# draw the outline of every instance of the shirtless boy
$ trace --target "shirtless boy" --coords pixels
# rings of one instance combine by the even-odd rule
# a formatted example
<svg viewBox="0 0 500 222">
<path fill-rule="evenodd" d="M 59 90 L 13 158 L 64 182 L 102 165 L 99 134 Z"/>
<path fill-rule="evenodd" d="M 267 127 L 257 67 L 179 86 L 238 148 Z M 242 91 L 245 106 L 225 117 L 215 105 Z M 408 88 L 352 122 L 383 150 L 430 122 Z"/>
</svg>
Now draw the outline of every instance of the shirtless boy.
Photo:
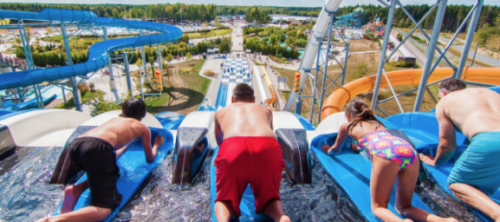
<svg viewBox="0 0 500 222">
<path fill-rule="evenodd" d="M 155 138 L 154 146 L 151 148 L 151 133 L 149 128 L 140 122 L 146 116 L 146 104 L 140 99 L 129 99 L 122 105 L 122 114 L 118 117 L 112 119 L 98 127 L 89 131 L 72 141 L 68 148 L 69 150 L 69 156 L 73 167 L 83 170 L 87 173 L 88 180 L 73 186 L 69 186 L 65 189 L 65 193 L 60 215 L 38 220 L 42 221 L 102 221 L 111 213 L 111 209 L 115 208 L 121 203 L 122 197 L 117 190 L 116 183 L 119 177 L 119 169 L 116 163 L 116 158 L 124 152 L 127 147 L 126 145 L 141 137 L 147 162 L 152 162 L 156 156 L 158 148 L 163 144 L 163 137 L 159 136 Z M 72 211 L 80 195 L 90 186 L 91 206 L 74 211 Z"/>
</svg>

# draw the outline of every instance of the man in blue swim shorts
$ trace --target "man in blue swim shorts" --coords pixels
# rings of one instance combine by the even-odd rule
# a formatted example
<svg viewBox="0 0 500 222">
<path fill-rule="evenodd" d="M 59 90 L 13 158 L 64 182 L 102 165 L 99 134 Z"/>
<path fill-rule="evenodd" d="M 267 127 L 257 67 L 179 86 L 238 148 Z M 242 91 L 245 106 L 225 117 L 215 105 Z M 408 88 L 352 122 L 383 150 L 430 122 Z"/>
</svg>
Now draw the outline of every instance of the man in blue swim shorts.
<svg viewBox="0 0 500 222">
<path fill-rule="evenodd" d="M 421 161 L 432 166 L 438 166 L 450 161 L 456 149 L 456 140 L 455 127 L 462 132 L 471 142 L 469 146 L 456 162 L 448 178 L 449 188 L 458 199 L 464 203 L 479 210 L 497 222 L 500 222 L 500 206 L 488 196 L 494 194 L 500 187 L 500 165 L 499 161 L 500 153 L 500 94 L 486 88 L 471 88 L 465 89 L 465 84 L 460 80 L 451 78 L 442 82 L 439 87 L 439 95 L 441 99 L 436 108 L 436 115 L 439 125 L 439 144 L 435 157 L 420 154 Z"/>
</svg>

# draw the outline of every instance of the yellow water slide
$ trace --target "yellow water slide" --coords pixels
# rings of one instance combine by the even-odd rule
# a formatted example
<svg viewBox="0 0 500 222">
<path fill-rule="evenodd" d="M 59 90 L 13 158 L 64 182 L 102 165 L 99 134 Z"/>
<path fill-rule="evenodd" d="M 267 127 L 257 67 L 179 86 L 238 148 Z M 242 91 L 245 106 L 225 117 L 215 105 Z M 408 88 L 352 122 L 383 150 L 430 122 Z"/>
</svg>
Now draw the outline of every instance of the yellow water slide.
<svg viewBox="0 0 500 222">
<path fill-rule="evenodd" d="M 323 105 L 322 112 L 322 120 L 333 113 L 341 112 L 344 105 L 346 103 L 352 98 L 362 93 L 373 90 L 375 86 L 376 74 L 358 79 L 336 89 L 326 100 Z M 483 83 L 487 84 L 500 85 L 500 68 L 474 68 L 466 67 L 462 76 L 462 80 L 473 82 Z M 393 86 L 413 84 L 419 84 L 423 70 L 421 69 L 410 69 L 406 70 L 403 70 L 388 72 L 387 75 L 390 81 Z M 452 68 L 436 68 L 429 78 L 428 83 L 435 82 L 453 75 L 454 71 Z M 382 77 L 380 87 L 385 87 L 389 86 L 386 78 Z"/>
<path fill-rule="evenodd" d="M 264 80 L 265 80 L 269 90 L 270 90 L 271 96 L 271 98 L 270 99 L 266 99 L 263 103 L 267 105 L 270 109 L 274 110 L 274 108 L 273 107 L 277 100 L 277 95 L 273 85 L 264 66 L 260 66 L 262 70 L 264 76 Z"/>
</svg>

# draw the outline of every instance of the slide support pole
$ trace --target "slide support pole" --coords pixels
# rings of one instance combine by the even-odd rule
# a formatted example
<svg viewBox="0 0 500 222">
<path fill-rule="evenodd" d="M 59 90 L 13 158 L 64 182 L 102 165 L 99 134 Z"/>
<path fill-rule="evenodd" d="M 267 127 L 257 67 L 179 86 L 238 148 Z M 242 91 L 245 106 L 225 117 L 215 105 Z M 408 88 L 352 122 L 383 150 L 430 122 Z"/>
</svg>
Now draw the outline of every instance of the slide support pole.
<svg viewBox="0 0 500 222">
<path fill-rule="evenodd" d="M 456 73 L 454 74 L 454 78 L 459 79 L 461 79 L 464 68 L 467 61 L 468 56 L 470 47 L 471 46 L 474 35 L 477 25 L 483 6 L 484 0 L 478 0 L 472 19 L 469 23 L 466 39 L 464 46 L 464 47 Z"/>
<path fill-rule="evenodd" d="M 76 110 L 81 112 L 82 110 L 80 94 L 77 84 L 76 77 L 75 78 L 74 76 L 69 78 L 72 86 L 73 96 L 73 98 Z M 73 65 L 71 54 L 70 47 L 66 30 L 65 24 L 63 21 L 60 26 L 61 26 L 61 30 L 63 37 L 67 59 L 67 65 Z"/>
<path fill-rule="evenodd" d="M 128 54 L 127 52 L 123 52 L 124 67 L 127 81 L 128 93 L 129 96 L 131 96 L 133 95 L 132 90 L 131 80 L 129 68 Z"/>
<path fill-rule="evenodd" d="M 447 0 L 440 0 L 435 22 L 427 53 L 427 60 L 424 67 L 421 79 L 415 104 L 414 111 L 420 111 L 421 106 L 425 92 L 425 88 L 427 84 L 427 80 L 431 74 L 431 67 L 433 62 L 434 56 L 437 46 L 442 24 L 446 10 L 447 4 Z"/>
<path fill-rule="evenodd" d="M 388 45 L 390 33 L 392 29 L 392 24 L 394 17 L 395 10 L 398 0 L 392 0 L 390 6 L 386 29 L 385 31 L 383 43 L 380 58 L 380 62 L 378 68 L 376 80 L 375 85 L 373 92 L 373 94 L 371 106 L 371 110 L 375 111 L 377 107 L 378 103 L 378 97 L 380 85 L 381 80 L 384 66 L 384 62 Z"/>
</svg>

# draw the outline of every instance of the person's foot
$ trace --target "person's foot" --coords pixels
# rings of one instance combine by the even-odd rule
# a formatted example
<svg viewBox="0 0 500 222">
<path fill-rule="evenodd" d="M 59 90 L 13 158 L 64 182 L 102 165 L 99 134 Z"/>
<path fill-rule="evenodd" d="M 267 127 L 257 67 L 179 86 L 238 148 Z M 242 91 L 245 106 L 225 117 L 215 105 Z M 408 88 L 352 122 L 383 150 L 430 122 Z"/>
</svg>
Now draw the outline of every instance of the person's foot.
<svg viewBox="0 0 500 222">
<path fill-rule="evenodd" d="M 285 215 L 281 216 L 281 217 L 279 222 L 291 222 L 290 218 L 288 216 Z"/>
<path fill-rule="evenodd" d="M 409 219 L 404 219 L 403 222 L 415 222 L 413 220 Z"/>
<path fill-rule="evenodd" d="M 445 218 L 445 221 L 448 222 L 460 222 L 456 219 L 451 217 L 449 218 Z"/>
<path fill-rule="evenodd" d="M 73 211 L 74 207 L 80 196 L 83 191 L 81 191 L 77 188 L 74 186 L 73 185 L 66 187 L 66 188 L 64 192 L 64 198 L 63 203 L 61 209 L 61 214 L 64 213 Z"/>
</svg>

